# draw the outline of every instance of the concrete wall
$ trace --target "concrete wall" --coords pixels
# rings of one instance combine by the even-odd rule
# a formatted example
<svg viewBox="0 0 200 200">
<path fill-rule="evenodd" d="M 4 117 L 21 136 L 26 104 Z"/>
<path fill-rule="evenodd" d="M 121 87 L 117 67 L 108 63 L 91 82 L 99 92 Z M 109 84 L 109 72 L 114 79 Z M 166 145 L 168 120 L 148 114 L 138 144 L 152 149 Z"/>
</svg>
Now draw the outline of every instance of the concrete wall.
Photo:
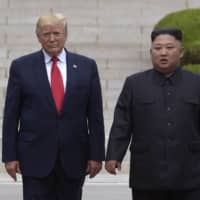
<svg viewBox="0 0 200 200">
<path fill-rule="evenodd" d="M 98 66 L 103 90 L 104 108 L 106 134 L 107 138 L 113 117 L 113 111 L 115 104 L 123 83 L 126 76 L 131 74 L 151 67 L 150 56 L 149 58 L 150 33 L 155 23 L 165 15 L 173 11 L 200 6 L 200 0 L 171 0 L 167 1 L 159 0 L 75 0 L 39 0 L 0 0 L 0 95 L 0 128 L 1 126 L 3 106 L 10 63 L 12 59 L 27 53 L 37 50 L 40 48 L 35 35 L 35 23 L 39 15 L 46 13 L 52 8 L 57 12 L 63 13 L 68 18 L 69 34 L 66 46 L 69 50 L 84 54 L 96 59 Z M 0 141 L 1 139 L 1 131 L 0 133 Z M 0 163 L 0 168 L 3 166 Z"/>
</svg>

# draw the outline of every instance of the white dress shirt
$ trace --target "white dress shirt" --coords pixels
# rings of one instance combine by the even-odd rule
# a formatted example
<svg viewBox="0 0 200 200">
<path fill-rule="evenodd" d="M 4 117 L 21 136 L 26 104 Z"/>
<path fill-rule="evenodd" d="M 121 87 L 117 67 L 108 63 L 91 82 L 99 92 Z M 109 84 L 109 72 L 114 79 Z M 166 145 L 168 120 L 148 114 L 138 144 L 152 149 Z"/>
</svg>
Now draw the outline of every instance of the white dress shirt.
<svg viewBox="0 0 200 200">
<path fill-rule="evenodd" d="M 66 56 L 66 52 L 63 48 L 62 52 L 56 57 L 60 60 L 58 62 L 57 60 L 57 65 L 61 73 L 64 87 L 64 91 L 66 89 L 67 75 L 67 67 Z M 51 75 L 52 63 L 51 59 L 52 57 L 47 54 L 43 48 L 42 52 L 43 50 L 45 62 L 47 74 L 49 82 L 50 86 L 51 84 Z"/>
</svg>

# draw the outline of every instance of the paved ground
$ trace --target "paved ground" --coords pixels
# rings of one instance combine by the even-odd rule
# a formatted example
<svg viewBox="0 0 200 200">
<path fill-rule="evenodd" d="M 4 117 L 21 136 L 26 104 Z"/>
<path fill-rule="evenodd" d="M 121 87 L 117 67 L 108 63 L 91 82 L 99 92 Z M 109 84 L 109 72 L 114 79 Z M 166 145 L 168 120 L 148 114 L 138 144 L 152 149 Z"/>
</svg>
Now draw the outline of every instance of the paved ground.
<svg viewBox="0 0 200 200">
<path fill-rule="evenodd" d="M 84 200 L 103 200 L 131 200 L 130 188 L 129 190 L 127 186 L 128 185 L 115 185 L 111 184 L 107 185 L 106 184 L 88 185 L 86 184 L 84 188 L 83 199 Z M 2 184 L 1 182 L 0 187 L 0 199 L 3 200 L 22 200 L 22 195 L 21 184 Z"/>
<path fill-rule="evenodd" d="M 95 178 L 96 179 L 87 180 L 84 188 L 83 199 L 84 200 L 131 200 L 131 192 L 129 188 L 128 187 L 128 179 L 127 175 L 112 176 L 106 175 L 100 175 Z M 22 200 L 22 188 L 21 179 L 22 178 L 18 177 L 19 181 L 17 182 L 13 182 L 9 177 L 4 174 L 0 176 L 0 200 Z"/>
</svg>

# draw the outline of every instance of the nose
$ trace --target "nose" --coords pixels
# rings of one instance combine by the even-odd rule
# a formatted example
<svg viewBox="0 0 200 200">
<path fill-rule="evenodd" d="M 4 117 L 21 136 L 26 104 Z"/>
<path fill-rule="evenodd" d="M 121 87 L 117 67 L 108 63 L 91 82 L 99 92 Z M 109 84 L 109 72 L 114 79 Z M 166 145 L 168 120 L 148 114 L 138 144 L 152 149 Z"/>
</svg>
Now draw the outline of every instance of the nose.
<svg viewBox="0 0 200 200">
<path fill-rule="evenodd" d="M 52 32 L 49 36 L 49 40 L 52 41 L 56 40 L 55 39 L 55 36 Z"/>
<path fill-rule="evenodd" d="M 166 55 L 167 53 L 167 49 L 166 48 L 162 48 L 160 52 L 162 56 L 163 55 Z"/>
</svg>

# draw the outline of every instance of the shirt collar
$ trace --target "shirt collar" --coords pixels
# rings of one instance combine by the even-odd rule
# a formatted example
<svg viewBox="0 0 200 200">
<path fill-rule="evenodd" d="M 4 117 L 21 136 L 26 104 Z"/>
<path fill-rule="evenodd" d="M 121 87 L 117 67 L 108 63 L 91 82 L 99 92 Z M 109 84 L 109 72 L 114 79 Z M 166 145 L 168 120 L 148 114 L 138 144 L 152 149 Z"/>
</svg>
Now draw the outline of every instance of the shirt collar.
<svg viewBox="0 0 200 200">
<path fill-rule="evenodd" d="M 66 52 L 64 48 L 60 53 L 60 54 L 57 55 L 57 59 L 58 58 L 60 62 L 65 63 L 66 63 Z M 42 51 L 44 55 L 45 64 L 47 64 L 51 62 L 51 57 L 43 48 Z"/>
<path fill-rule="evenodd" d="M 154 69 L 153 70 L 153 79 L 156 83 L 157 84 L 162 85 L 160 86 L 164 86 L 166 83 L 167 81 L 168 83 L 168 84 L 172 85 L 176 85 L 179 81 L 181 77 L 181 67 L 178 67 L 171 75 L 167 76 L 166 76 L 163 74 Z"/>
</svg>

